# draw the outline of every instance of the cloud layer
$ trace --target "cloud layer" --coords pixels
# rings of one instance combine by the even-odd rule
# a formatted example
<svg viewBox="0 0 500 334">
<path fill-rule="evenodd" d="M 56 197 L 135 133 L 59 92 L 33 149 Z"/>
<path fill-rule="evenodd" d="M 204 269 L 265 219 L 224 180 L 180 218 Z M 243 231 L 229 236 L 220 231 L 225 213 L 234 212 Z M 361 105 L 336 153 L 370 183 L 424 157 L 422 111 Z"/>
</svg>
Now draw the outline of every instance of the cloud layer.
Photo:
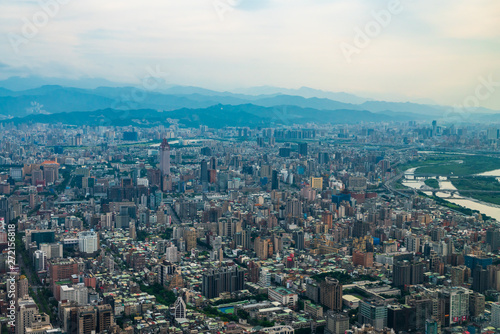
<svg viewBox="0 0 500 334">
<path fill-rule="evenodd" d="M 438 2 L 426 0 L 391 0 L 387 1 L 359 0 L 187 0 L 177 1 L 161 0 L 129 1 L 65 0 L 17 1 L 0 0 L 0 45 L 1 55 L 0 80 L 12 75 L 40 75 L 54 77 L 100 77 L 121 82 L 139 83 L 148 75 L 147 68 L 159 67 L 168 74 L 167 83 L 200 86 L 219 89 L 267 85 L 295 88 L 306 86 L 332 91 L 343 91 L 380 99 L 403 100 L 431 100 L 441 104 L 459 104 L 476 90 L 481 78 L 491 76 L 500 83 L 500 3 L 496 0 L 442 0 Z M 500 110 L 500 86 L 486 99 L 479 100 L 482 106 Z M 340 46 L 347 44 L 355 49 L 349 58 Z"/>
</svg>

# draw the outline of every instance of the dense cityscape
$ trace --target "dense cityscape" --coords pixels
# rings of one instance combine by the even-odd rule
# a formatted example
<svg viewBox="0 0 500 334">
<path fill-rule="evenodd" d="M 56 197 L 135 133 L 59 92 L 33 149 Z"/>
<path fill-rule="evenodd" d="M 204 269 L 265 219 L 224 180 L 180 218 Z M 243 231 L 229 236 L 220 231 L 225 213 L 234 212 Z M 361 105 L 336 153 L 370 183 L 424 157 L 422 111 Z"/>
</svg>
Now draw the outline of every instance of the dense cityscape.
<svg viewBox="0 0 500 334">
<path fill-rule="evenodd" d="M 358 334 L 363 333 L 498 333 L 500 329 L 500 206 L 500 130 L 487 124 L 449 123 L 438 121 L 418 121 L 341 124 L 317 124 L 239 127 L 186 127 L 173 118 L 167 126 L 70 125 L 56 122 L 27 124 L 5 121 L 0 124 L 0 282 L 0 305 L 2 333 L 28 334 L 155 333 L 284 333 Z"/>
</svg>

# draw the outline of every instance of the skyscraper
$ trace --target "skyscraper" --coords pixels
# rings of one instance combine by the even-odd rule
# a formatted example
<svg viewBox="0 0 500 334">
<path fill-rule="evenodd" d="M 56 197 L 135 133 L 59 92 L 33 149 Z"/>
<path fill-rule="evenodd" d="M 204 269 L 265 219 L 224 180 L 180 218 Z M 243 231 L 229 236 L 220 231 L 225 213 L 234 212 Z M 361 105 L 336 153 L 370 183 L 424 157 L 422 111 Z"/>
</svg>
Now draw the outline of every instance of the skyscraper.
<svg viewBox="0 0 500 334">
<path fill-rule="evenodd" d="M 361 300 L 359 308 L 359 320 L 358 318 L 360 324 L 370 324 L 377 330 L 381 330 L 387 326 L 387 316 L 388 310 L 386 306 L 382 300 L 372 299 L 367 300 Z"/>
<path fill-rule="evenodd" d="M 483 293 L 488 289 L 488 271 L 479 265 L 478 265 L 474 268 L 473 273 L 473 279 L 472 290 L 476 292 Z"/>
<path fill-rule="evenodd" d="M 345 314 L 340 313 L 336 313 L 329 311 L 326 318 L 326 322 L 325 333 L 330 334 L 344 334 L 349 328 L 349 317 Z"/>
<path fill-rule="evenodd" d="M 302 250 L 305 248 L 304 233 L 302 230 L 300 230 L 293 233 L 293 237 L 295 244 L 295 248 L 298 250 Z"/>
<path fill-rule="evenodd" d="M 396 262 L 393 266 L 393 285 L 397 287 L 401 287 L 407 285 L 413 285 L 423 283 L 424 275 L 424 263 L 415 262 L 413 263 L 405 260 Z"/>
<path fill-rule="evenodd" d="M 101 333 L 106 330 L 109 330 L 110 328 L 113 324 L 114 323 L 113 318 L 113 310 L 111 306 L 112 305 L 107 304 L 103 305 L 98 305 L 97 308 L 97 325 L 98 327 L 96 332 Z"/>
<path fill-rule="evenodd" d="M 320 302 L 331 310 L 336 311 L 342 311 L 342 286 L 337 279 L 330 278 L 326 276 L 325 281 L 321 282 L 320 287 Z"/>
<path fill-rule="evenodd" d="M 491 325 L 496 328 L 500 328 L 500 302 L 496 302 L 491 304 Z"/>
<path fill-rule="evenodd" d="M 170 174 L 170 146 L 167 141 L 165 137 L 160 146 L 159 156 L 160 162 L 160 170 L 162 174 L 162 176 L 169 176 Z"/>
<path fill-rule="evenodd" d="M 308 147 L 307 143 L 299 143 L 298 146 L 298 153 L 302 156 L 307 156 L 308 152 Z"/>
<path fill-rule="evenodd" d="M 200 180 L 203 184 L 203 182 L 208 182 L 209 180 L 208 166 L 208 162 L 206 160 L 202 160 L 200 164 Z"/>
<path fill-rule="evenodd" d="M 197 233 L 195 229 L 194 228 L 190 228 L 184 231 L 184 238 L 186 241 L 186 251 L 188 251 L 188 253 L 192 249 L 196 248 L 197 244 Z"/>
<path fill-rule="evenodd" d="M 264 239 L 259 236 L 260 237 L 255 238 L 254 243 L 254 249 L 258 258 L 262 260 L 266 260 L 268 257 L 268 251 L 269 243 L 267 239 Z"/>
<path fill-rule="evenodd" d="M 27 296 L 27 298 L 19 299 L 18 304 L 16 318 L 16 324 L 15 328 L 16 330 L 16 334 L 26 334 L 26 328 L 31 327 L 34 320 L 35 315 L 39 313 L 37 304 L 35 303 L 33 299 Z"/>
<path fill-rule="evenodd" d="M 442 325 L 447 327 L 456 323 L 460 323 L 469 319 L 469 298 L 473 291 L 460 287 L 445 288 L 439 292 L 439 319 Z"/>
<path fill-rule="evenodd" d="M 219 296 L 220 293 L 225 292 L 233 292 L 241 290 L 244 288 L 244 277 L 245 271 L 236 266 L 231 267 L 211 268 L 203 273 L 202 289 L 202 293 L 206 298 L 211 299 Z"/>
<path fill-rule="evenodd" d="M 278 190 L 279 188 L 279 172 L 275 170 L 273 170 L 272 173 L 272 179 L 271 186 L 272 190 Z"/>
<path fill-rule="evenodd" d="M 186 305 L 182 298 L 180 297 L 178 297 L 174 305 L 175 312 L 174 315 L 176 321 L 181 321 L 186 320 Z"/>
<path fill-rule="evenodd" d="M 84 306 L 77 309 L 77 315 L 78 323 L 77 321 L 78 334 L 91 334 L 96 332 L 97 324 L 97 314 L 96 309 L 92 306 Z"/>
<path fill-rule="evenodd" d="M 86 253 L 88 254 L 93 253 L 97 251 L 99 247 L 97 234 L 93 231 L 83 231 L 85 232 L 81 232 L 78 234 L 79 244 L 79 248 L 80 252 Z"/>
<path fill-rule="evenodd" d="M 486 243 L 490 245 L 492 250 L 493 251 L 497 250 L 500 246 L 500 229 L 491 227 L 487 230 L 486 235 Z"/>
</svg>

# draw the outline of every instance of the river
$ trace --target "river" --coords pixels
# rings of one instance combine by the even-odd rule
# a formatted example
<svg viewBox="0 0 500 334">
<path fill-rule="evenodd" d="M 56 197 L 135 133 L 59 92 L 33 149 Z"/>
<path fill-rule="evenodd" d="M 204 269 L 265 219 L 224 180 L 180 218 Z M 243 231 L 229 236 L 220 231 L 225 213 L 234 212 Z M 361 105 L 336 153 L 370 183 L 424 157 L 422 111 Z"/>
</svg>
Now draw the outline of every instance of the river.
<svg viewBox="0 0 500 334">
<path fill-rule="evenodd" d="M 478 211 L 499 221 L 500 221 L 500 207 L 493 204 L 490 204 L 466 197 L 461 196 L 457 193 L 454 194 L 453 198 L 450 198 L 448 193 L 438 192 L 437 191 L 436 196 L 441 197 L 450 202 L 470 209 Z M 425 178 L 415 178 L 414 173 L 417 168 L 408 169 L 405 173 L 406 179 L 401 183 L 404 185 L 411 188 L 421 190 L 421 186 L 425 186 L 424 182 Z M 438 180 L 440 189 L 456 189 L 456 187 L 449 181 L 445 178 L 440 177 Z M 479 174 L 477 175 L 492 176 L 500 176 L 500 169 Z M 432 195 L 432 192 L 428 191 L 422 191 L 428 195 Z"/>
</svg>

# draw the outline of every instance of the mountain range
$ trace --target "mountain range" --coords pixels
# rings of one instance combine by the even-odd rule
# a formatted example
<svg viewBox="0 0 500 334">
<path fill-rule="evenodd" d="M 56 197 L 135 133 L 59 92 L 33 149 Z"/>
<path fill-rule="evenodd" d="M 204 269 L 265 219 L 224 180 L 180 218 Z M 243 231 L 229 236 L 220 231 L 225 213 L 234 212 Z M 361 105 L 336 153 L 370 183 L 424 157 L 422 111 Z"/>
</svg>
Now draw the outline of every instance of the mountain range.
<svg viewBox="0 0 500 334">
<path fill-rule="evenodd" d="M 68 117 L 67 113 L 85 113 L 88 117 L 80 122 L 89 122 L 100 117 L 133 125 L 143 125 L 161 122 L 165 124 L 167 118 L 179 119 L 181 124 L 195 126 L 203 124 L 216 127 L 231 126 L 260 126 L 264 124 L 304 124 L 310 122 L 316 122 L 336 124 L 340 123 L 425 121 L 442 118 L 453 113 L 450 107 L 425 104 L 378 101 L 369 100 L 346 93 L 332 93 L 305 87 L 294 90 L 271 87 L 259 87 L 237 90 L 233 92 L 220 92 L 199 87 L 181 86 L 171 86 L 155 92 L 129 86 L 121 87 L 104 86 L 91 87 L 107 81 L 95 79 L 78 87 L 68 87 L 60 85 L 45 85 L 19 90 L 13 88 L 28 87 L 29 82 L 21 78 L 12 78 L 5 81 L 0 81 L 0 120 L 7 122 L 61 122 L 72 124 L 74 117 Z M 482 108 L 477 111 L 475 120 L 499 119 L 495 111 Z M 34 83 L 47 82 L 36 77 Z"/>
</svg>

